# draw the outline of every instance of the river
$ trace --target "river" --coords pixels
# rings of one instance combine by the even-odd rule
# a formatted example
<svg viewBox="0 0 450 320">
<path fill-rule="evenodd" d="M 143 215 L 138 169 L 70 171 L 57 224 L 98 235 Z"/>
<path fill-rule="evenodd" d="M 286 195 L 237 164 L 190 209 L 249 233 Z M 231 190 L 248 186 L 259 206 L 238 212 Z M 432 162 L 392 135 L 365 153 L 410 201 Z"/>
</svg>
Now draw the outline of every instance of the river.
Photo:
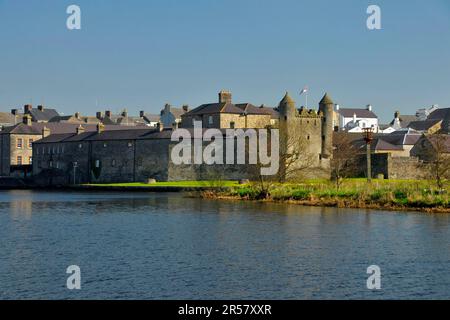
<svg viewBox="0 0 450 320">
<path fill-rule="evenodd" d="M 450 299 L 450 215 L 309 207 L 284 204 L 271 204 L 207 200 L 188 198 L 178 193 L 148 193 L 0 191 L 0 299 Z M 72 265 L 80 266 L 81 273 L 81 290 L 68 290 L 66 268 Z M 367 267 L 377 265 L 381 270 L 381 290 L 369 290 L 366 284 L 368 276 Z"/>
</svg>

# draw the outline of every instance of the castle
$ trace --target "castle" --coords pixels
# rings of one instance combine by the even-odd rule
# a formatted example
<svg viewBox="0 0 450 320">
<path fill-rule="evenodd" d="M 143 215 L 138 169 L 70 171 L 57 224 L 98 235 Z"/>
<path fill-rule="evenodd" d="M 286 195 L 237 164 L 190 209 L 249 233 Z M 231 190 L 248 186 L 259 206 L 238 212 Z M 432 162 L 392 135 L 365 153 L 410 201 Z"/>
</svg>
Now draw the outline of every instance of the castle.
<svg viewBox="0 0 450 320">
<path fill-rule="evenodd" d="M 269 128 L 279 129 L 280 143 L 280 174 L 287 179 L 295 178 L 298 174 L 311 177 L 330 177 L 330 160 L 332 155 L 333 115 L 333 102 L 327 94 L 322 99 L 317 110 L 297 109 L 294 101 L 287 92 L 277 108 L 262 106 L 258 107 L 248 103 L 234 104 L 230 92 L 220 91 L 218 103 L 205 104 L 183 114 L 181 124 L 176 123 L 171 127 L 143 128 L 131 130 L 106 130 L 102 124 L 98 124 L 96 131 L 87 131 L 81 125 L 72 133 L 51 134 L 33 143 L 33 176 L 36 182 L 45 185 L 62 185 L 90 183 L 139 182 L 151 179 L 162 181 L 199 180 L 213 180 L 222 179 L 227 180 L 256 179 L 258 175 L 258 164 L 235 164 L 231 165 L 215 164 L 189 164 L 175 165 L 171 158 L 171 152 L 176 144 L 171 138 L 173 133 L 178 127 L 193 131 L 193 120 L 201 121 L 205 128 L 215 128 L 226 134 L 226 129 L 250 129 L 261 130 Z"/>
</svg>

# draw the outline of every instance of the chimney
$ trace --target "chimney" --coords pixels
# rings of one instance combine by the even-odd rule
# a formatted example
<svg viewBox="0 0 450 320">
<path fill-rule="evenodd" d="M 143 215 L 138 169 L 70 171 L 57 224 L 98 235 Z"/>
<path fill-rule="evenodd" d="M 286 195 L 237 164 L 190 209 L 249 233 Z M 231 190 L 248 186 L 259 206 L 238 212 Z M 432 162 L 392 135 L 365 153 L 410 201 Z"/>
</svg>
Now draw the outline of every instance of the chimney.
<svg viewBox="0 0 450 320">
<path fill-rule="evenodd" d="M 189 105 L 186 104 L 182 106 L 182 108 L 185 113 L 189 111 Z"/>
<path fill-rule="evenodd" d="M 38 110 L 40 111 L 44 111 L 44 106 L 42 105 L 38 105 Z"/>
<path fill-rule="evenodd" d="M 51 134 L 51 130 L 48 128 L 44 126 L 42 130 L 42 137 L 45 138 L 49 136 Z"/>
<path fill-rule="evenodd" d="M 353 116 L 353 123 L 356 123 L 357 119 L 356 113 L 354 113 Z"/>
<path fill-rule="evenodd" d="M 24 114 L 26 114 L 30 112 L 32 108 L 32 105 L 30 104 L 28 104 L 24 106 Z"/>
<path fill-rule="evenodd" d="M 400 112 L 398 111 L 397 110 L 394 114 L 394 118 L 397 119 L 401 118 L 400 117 Z"/>
<path fill-rule="evenodd" d="M 172 125 L 173 130 L 177 130 L 179 126 L 179 123 L 175 121 Z"/>
<path fill-rule="evenodd" d="M 103 113 L 101 112 L 97 112 L 96 114 L 96 118 L 100 120 L 104 119 L 103 118 Z"/>
<path fill-rule="evenodd" d="M 17 109 L 11 109 L 11 114 L 14 115 L 18 115 L 19 114 L 19 110 Z"/>
<path fill-rule="evenodd" d="M 30 115 L 27 114 L 23 116 L 23 123 L 28 126 L 31 126 L 32 124 L 32 120 Z"/>
<path fill-rule="evenodd" d="M 161 132 L 162 130 L 163 132 L 164 127 L 162 123 L 160 122 L 158 122 L 156 128 L 157 130 Z"/>
<path fill-rule="evenodd" d="M 127 116 L 128 118 L 128 114 L 127 110 L 124 110 L 122 113 L 122 117 L 126 118 Z"/>
<path fill-rule="evenodd" d="M 81 134 L 85 132 L 85 128 L 80 125 L 81 126 L 77 127 L 76 132 L 77 135 Z"/>
<path fill-rule="evenodd" d="M 368 104 L 366 107 L 368 111 L 372 111 L 372 105 Z"/>
<path fill-rule="evenodd" d="M 219 93 L 219 103 L 232 103 L 232 95 L 230 91 L 222 90 Z"/>
<path fill-rule="evenodd" d="M 340 105 L 338 104 L 335 105 L 335 110 L 338 111 L 340 110 Z"/>
<path fill-rule="evenodd" d="M 75 115 L 74 115 L 76 119 L 79 119 L 80 117 L 80 113 L 78 112 L 76 112 Z"/>
<path fill-rule="evenodd" d="M 169 113 L 171 108 L 171 105 L 167 103 L 166 103 L 164 108 L 164 112 L 167 113 Z"/>
<path fill-rule="evenodd" d="M 145 112 L 144 111 L 140 111 L 140 118 L 143 118 L 145 116 Z"/>
<path fill-rule="evenodd" d="M 105 112 L 105 117 L 110 118 L 112 113 L 110 113 L 112 112 L 108 110 L 106 111 Z"/>
<path fill-rule="evenodd" d="M 98 123 L 97 126 L 97 133 L 99 134 L 103 132 L 104 132 L 104 125 L 102 123 Z"/>
</svg>

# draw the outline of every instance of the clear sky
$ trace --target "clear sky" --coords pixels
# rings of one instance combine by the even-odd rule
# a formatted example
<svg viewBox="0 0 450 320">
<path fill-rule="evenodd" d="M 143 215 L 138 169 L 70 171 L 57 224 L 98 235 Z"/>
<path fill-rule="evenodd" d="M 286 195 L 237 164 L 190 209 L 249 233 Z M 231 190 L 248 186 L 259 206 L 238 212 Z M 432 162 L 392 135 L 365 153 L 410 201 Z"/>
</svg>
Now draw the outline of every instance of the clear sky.
<svg viewBox="0 0 450 320">
<path fill-rule="evenodd" d="M 125 107 L 134 114 L 141 110 L 157 113 L 167 101 L 176 106 L 186 103 L 193 107 L 216 100 L 219 89 L 232 89 L 234 101 L 276 106 L 287 90 L 301 106 L 305 99 L 298 94 L 306 84 L 310 87 L 309 103 L 314 108 L 326 90 L 342 107 L 362 107 L 370 103 L 383 121 L 390 119 L 397 108 L 404 114 L 413 113 L 419 108 L 433 104 L 450 107 L 450 1 L 442 0 L 237 0 L 0 0 L 0 109 L 7 110 L 30 102 L 52 106 L 66 114 L 78 112 L 94 115 L 97 109 L 118 111 Z M 382 30 L 370 31 L 366 28 L 366 10 L 369 4 L 378 4 L 382 11 Z M 82 29 L 71 31 L 66 28 L 66 7 L 71 4 L 80 5 L 82 13 Z"/>
</svg>

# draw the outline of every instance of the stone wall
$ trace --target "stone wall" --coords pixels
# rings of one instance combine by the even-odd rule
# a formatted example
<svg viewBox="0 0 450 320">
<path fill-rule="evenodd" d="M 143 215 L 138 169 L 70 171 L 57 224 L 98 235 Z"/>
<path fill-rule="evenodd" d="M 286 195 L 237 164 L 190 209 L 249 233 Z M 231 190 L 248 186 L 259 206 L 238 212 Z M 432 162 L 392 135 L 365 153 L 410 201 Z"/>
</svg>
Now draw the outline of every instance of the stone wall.
<svg viewBox="0 0 450 320">
<path fill-rule="evenodd" d="M 417 157 L 400 157 L 396 156 L 394 157 L 388 153 L 381 153 L 379 154 L 372 154 L 371 160 L 372 162 L 372 177 L 375 178 L 379 175 L 383 175 L 385 179 L 425 179 L 427 174 L 422 162 Z M 366 177 L 367 167 L 365 154 L 358 157 L 358 162 L 357 171 L 355 172 L 355 176 Z"/>
</svg>

